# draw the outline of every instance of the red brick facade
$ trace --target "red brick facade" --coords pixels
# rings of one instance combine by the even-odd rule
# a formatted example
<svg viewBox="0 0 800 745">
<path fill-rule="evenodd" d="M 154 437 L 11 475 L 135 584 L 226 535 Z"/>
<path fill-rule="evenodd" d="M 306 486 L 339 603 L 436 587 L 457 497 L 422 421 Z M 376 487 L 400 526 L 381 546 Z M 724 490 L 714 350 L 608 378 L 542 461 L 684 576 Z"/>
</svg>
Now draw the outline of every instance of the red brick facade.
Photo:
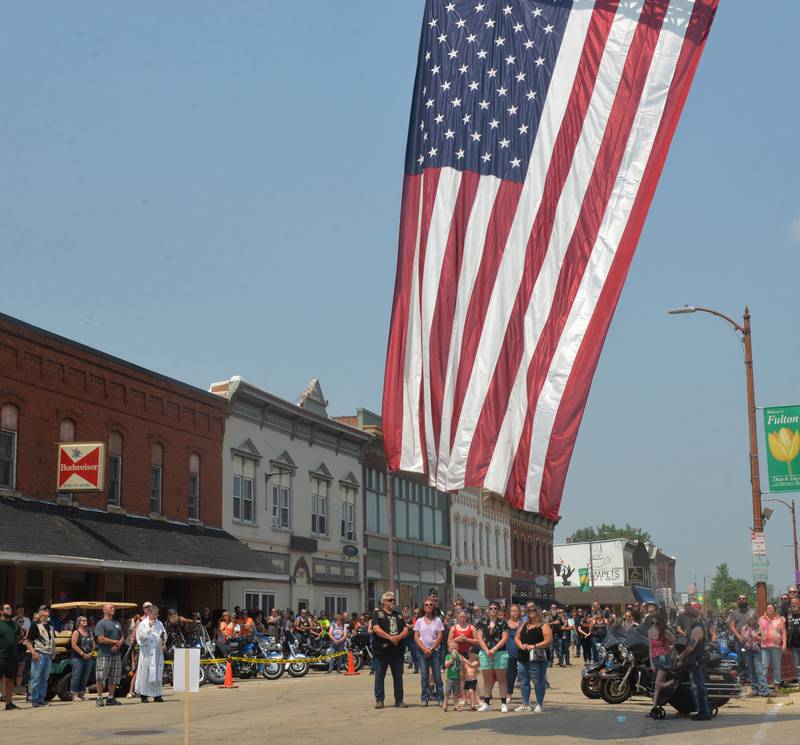
<svg viewBox="0 0 800 745">
<path fill-rule="evenodd" d="M 514 596 L 520 598 L 552 598 L 554 593 L 553 563 L 553 547 L 554 525 L 551 521 L 532 514 L 518 514 L 511 517 L 512 584 L 514 585 Z M 546 578 L 548 584 L 540 584 Z M 537 584 L 536 577 L 542 578 Z"/>
<path fill-rule="evenodd" d="M 4 316 L 0 315 L 0 411 L 9 403 L 18 411 L 14 492 L 33 499 L 56 500 L 56 452 L 64 419 L 75 423 L 74 441 L 108 443 L 113 431 L 122 436 L 121 508 L 131 514 L 150 515 L 151 454 L 156 443 L 163 449 L 161 514 L 169 520 L 188 521 L 190 455 L 199 455 L 199 520 L 208 526 L 221 527 L 221 460 L 225 415 L 225 401 L 213 395 Z M 108 494 L 81 492 L 74 497 L 81 506 L 106 508 Z"/>
</svg>

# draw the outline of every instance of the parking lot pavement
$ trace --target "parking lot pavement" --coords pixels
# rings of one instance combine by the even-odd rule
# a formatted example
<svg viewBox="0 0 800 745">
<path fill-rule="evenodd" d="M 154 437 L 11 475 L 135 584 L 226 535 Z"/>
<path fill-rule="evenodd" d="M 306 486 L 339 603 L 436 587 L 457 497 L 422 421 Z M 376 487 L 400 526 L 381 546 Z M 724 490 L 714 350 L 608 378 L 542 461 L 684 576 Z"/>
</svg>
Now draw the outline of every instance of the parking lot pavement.
<svg viewBox="0 0 800 745">
<path fill-rule="evenodd" d="M 395 709 L 389 700 L 383 710 L 373 709 L 372 678 L 365 670 L 357 678 L 311 672 L 304 679 L 256 680 L 238 681 L 239 689 L 221 690 L 207 685 L 190 697 L 190 742 L 194 745 L 216 744 L 233 736 L 278 739 L 288 745 L 309 738 L 352 745 L 373 745 L 377 740 L 391 744 L 417 736 L 423 741 L 433 737 L 438 745 L 497 736 L 511 739 L 535 736 L 537 744 L 580 745 L 599 742 L 608 745 L 717 745 L 760 745 L 773 742 L 800 744 L 800 694 L 782 698 L 772 705 L 760 700 L 736 700 L 721 709 L 718 717 L 710 722 L 692 722 L 669 711 L 667 719 L 658 723 L 646 716 L 650 704 L 639 697 L 616 707 L 584 698 L 579 691 L 579 667 L 550 669 L 551 686 L 543 714 L 501 713 L 496 698 L 491 713 L 441 711 L 436 705 L 424 708 L 419 705 L 419 675 L 404 675 L 407 709 Z M 94 745 L 116 743 L 123 745 L 183 745 L 183 698 L 167 689 L 164 704 L 140 704 L 137 699 L 123 700 L 123 707 L 97 708 L 91 701 L 77 704 L 55 701 L 50 707 L 33 710 L 21 702 L 21 711 L 0 713 L 0 730 L 4 739 L 15 744 L 54 742 L 64 745 Z"/>
</svg>

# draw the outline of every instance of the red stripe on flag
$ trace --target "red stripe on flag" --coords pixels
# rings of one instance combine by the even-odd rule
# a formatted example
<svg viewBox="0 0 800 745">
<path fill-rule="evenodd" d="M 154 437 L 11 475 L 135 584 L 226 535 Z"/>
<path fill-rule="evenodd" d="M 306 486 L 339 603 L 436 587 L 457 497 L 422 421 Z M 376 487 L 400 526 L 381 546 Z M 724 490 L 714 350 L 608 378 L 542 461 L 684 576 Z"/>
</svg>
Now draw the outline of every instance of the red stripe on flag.
<svg viewBox="0 0 800 745">
<path fill-rule="evenodd" d="M 447 370 L 461 268 L 466 234 L 480 179 L 480 174 L 465 170 L 462 175 L 447 244 L 442 264 L 435 308 L 432 321 L 430 337 L 430 404 L 435 446 L 438 450 L 444 389 L 444 382 Z"/>
<path fill-rule="evenodd" d="M 537 401 L 548 374 L 550 366 L 598 235 L 629 139 L 666 11 L 665 0 L 646 0 L 634 34 L 590 182 L 583 201 L 580 215 L 560 272 L 551 309 L 527 372 L 528 409 L 506 490 L 506 498 L 515 503 L 524 498 L 529 465 L 534 414 Z"/>
<path fill-rule="evenodd" d="M 651 154 L 624 233 L 607 279 L 571 370 L 569 379 L 560 403 L 549 442 L 539 500 L 539 513 L 550 519 L 558 519 L 560 504 L 568 468 L 599 356 L 638 242 L 644 222 L 703 49 L 719 0 L 697 0 L 694 7 Z M 521 495 L 517 495 L 512 504 L 522 507 Z"/>
<path fill-rule="evenodd" d="M 572 158 L 583 128 L 584 119 L 590 103 L 604 49 L 614 20 L 617 3 L 609 3 L 595 9 L 592 15 L 570 97 L 555 144 L 552 159 L 546 178 L 539 210 L 535 218 L 527 244 L 523 273 L 505 333 L 503 342 L 471 443 L 466 469 L 465 484 L 482 484 L 507 407 L 510 393 L 522 356 L 524 345 L 524 318 L 535 282 L 545 258 L 561 193 L 571 168 Z"/>
<path fill-rule="evenodd" d="M 402 447 L 403 404 L 403 392 L 407 334 L 413 261 L 416 245 L 420 192 L 422 179 L 421 175 L 407 175 L 404 179 L 400 218 L 399 245 L 393 303 L 387 352 L 382 406 L 384 449 L 390 471 L 399 467 Z"/>
</svg>

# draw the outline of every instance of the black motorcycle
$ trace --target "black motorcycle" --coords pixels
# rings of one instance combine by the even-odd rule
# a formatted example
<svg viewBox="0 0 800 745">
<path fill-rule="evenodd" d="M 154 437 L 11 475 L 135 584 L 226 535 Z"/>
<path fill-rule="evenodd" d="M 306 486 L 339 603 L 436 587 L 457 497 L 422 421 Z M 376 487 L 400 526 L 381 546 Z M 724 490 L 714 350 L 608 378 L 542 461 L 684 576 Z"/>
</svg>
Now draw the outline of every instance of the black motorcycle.
<svg viewBox="0 0 800 745">
<path fill-rule="evenodd" d="M 607 634 L 602 644 L 598 646 L 599 659 L 583 669 L 581 676 L 581 690 L 584 696 L 590 699 L 600 699 L 601 672 L 608 667 L 618 664 L 622 661 L 620 646 L 625 640 L 625 636 L 617 636 L 612 632 Z"/>
<path fill-rule="evenodd" d="M 618 654 L 619 661 L 605 667 L 599 674 L 600 682 L 599 692 L 602 699 L 608 704 L 619 704 L 634 695 L 653 697 L 656 676 L 649 665 L 649 640 L 645 632 L 637 626 L 628 633 L 624 643 L 619 645 Z M 737 673 L 722 664 L 721 655 L 709 645 L 706 649 L 704 672 L 704 680 L 713 714 L 733 697 L 740 696 L 741 688 Z M 674 673 L 676 680 L 672 692 L 663 694 L 664 701 L 685 716 L 695 709 L 687 667 L 675 669 Z M 676 642 L 676 649 L 681 650 L 687 645 L 684 637 Z"/>
</svg>

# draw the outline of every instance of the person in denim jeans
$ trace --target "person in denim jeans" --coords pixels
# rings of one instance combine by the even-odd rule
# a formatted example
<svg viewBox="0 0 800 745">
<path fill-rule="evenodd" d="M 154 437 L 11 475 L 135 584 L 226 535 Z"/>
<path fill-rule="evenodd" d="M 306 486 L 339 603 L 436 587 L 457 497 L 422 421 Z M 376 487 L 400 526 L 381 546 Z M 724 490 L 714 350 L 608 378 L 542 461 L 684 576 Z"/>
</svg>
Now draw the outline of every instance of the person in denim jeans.
<svg viewBox="0 0 800 745">
<path fill-rule="evenodd" d="M 402 613 L 409 634 L 405 641 L 407 650 L 408 650 L 411 662 L 408 664 L 409 669 L 413 669 L 414 673 L 419 673 L 419 668 L 417 654 L 417 646 L 414 640 L 413 632 L 416 615 L 412 614 L 411 610 L 408 606 L 404 606 Z"/>
<path fill-rule="evenodd" d="M 549 624 L 544 623 L 544 619 L 537 607 L 529 611 L 526 621 L 518 629 L 515 640 L 518 651 L 518 673 L 520 681 L 521 705 L 514 710 L 518 712 L 530 712 L 530 706 L 531 682 L 533 682 L 536 698 L 535 713 L 542 713 L 546 687 L 546 678 L 548 666 L 546 651 L 552 643 L 553 637 Z"/>
<path fill-rule="evenodd" d="M 763 641 L 755 614 L 747 619 L 746 625 L 741 629 L 741 643 L 750 682 L 752 695 L 766 697 L 769 693 L 761 657 L 761 645 Z"/>
<path fill-rule="evenodd" d="M 689 675 L 692 693 L 697 711 L 691 718 L 697 721 L 707 721 L 711 719 L 710 706 L 704 680 L 704 654 L 706 637 L 705 630 L 699 620 L 699 611 L 691 606 L 685 609 L 689 638 L 689 642 L 677 659 L 678 667 L 685 664 Z"/>
<path fill-rule="evenodd" d="M 375 708 L 384 708 L 384 681 L 387 669 L 391 669 L 394 690 L 395 708 L 406 708 L 403 698 L 404 641 L 408 634 L 402 615 L 394 609 L 395 597 L 393 592 L 385 592 L 381 598 L 382 608 L 375 611 L 369 626 L 373 636 L 372 645 L 374 672 L 375 678 L 374 682 Z"/>
<path fill-rule="evenodd" d="M 49 619 L 49 607 L 41 606 L 38 613 L 38 620 L 31 625 L 26 641 L 26 645 L 31 656 L 30 690 L 32 707 L 48 706 L 46 699 L 49 677 L 54 649 L 54 632 Z"/>
<path fill-rule="evenodd" d="M 441 676 L 442 663 L 441 644 L 444 637 L 444 627 L 441 617 L 435 612 L 436 606 L 435 601 L 429 597 L 423 602 L 423 611 L 424 615 L 417 619 L 414 625 L 414 639 L 419 650 L 418 659 L 420 671 L 421 691 L 421 701 L 424 706 L 428 705 L 430 697 L 430 677 L 433 682 L 437 703 L 442 705 L 444 701 L 444 694 Z"/>
<path fill-rule="evenodd" d="M 783 618 L 777 614 L 777 609 L 774 603 L 767 603 L 765 613 L 759 620 L 759 624 L 762 641 L 762 666 L 765 679 L 771 667 L 774 686 L 779 686 L 781 682 L 781 664 L 783 652 L 787 646 L 787 639 L 785 623 Z"/>
<path fill-rule="evenodd" d="M 796 677 L 800 682 L 800 597 L 795 590 L 791 596 L 789 608 L 787 610 L 784 618 L 785 622 L 787 638 L 787 647 L 792 653 L 796 670 Z"/>
<path fill-rule="evenodd" d="M 349 633 L 342 614 L 336 614 L 333 621 L 325 632 L 330 641 L 330 653 L 335 654 L 344 650 Z M 345 657 L 342 655 L 329 658 L 328 672 L 329 674 L 335 669 L 340 674 L 344 664 Z"/>
<path fill-rule="evenodd" d="M 93 654 L 95 645 L 93 636 L 88 628 L 88 619 L 84 616 L 79 616 L 76 622 L 76 627 L 71 636 L 71 678 L 70 691 L 74 702 L 83 701 L 93 662 Z"/>
</svg>

